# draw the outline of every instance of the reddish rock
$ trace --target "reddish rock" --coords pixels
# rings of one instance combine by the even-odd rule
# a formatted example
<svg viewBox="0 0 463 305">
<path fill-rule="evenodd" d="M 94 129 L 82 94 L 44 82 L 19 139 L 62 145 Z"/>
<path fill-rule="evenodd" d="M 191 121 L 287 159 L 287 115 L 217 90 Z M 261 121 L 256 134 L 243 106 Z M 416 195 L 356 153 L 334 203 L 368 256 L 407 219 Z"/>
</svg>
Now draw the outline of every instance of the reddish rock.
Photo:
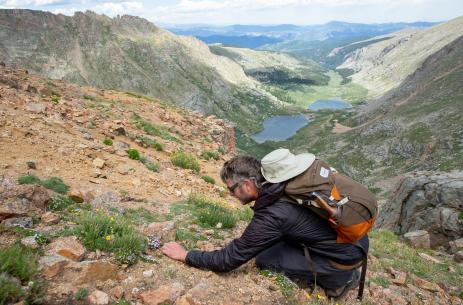
<svg viewBox="0 0 463 305">
<path fill-rule="evenodd" d="M 393 279 L 391 281 L 395 284 L 400 285 L 404 285 L 406 281 L 407 275 L 405 272 L 403 272 L 396 270 L 392 268 L 388 268 L 388 272 L 393 276 Z"/>
<path fill-rule="evenodd" d="M 41 220 L 43 224 L 48 225 L 52 225 L 56 224 L 60 221 L 60 217 L 58 214 L 51 212 L 46 212 L 41 216 Z"/>
<path fill-rule="evenodd" d="M 442 291 L 442 289 L 438 284 L 427 281 L 420 278 L 414 278 L 414 283 L 416 286 L 429 291 L 435 292 Z"/>
<path fill-rule="evenodd" d="M 122 286 L 117 286 L 113 288 L 112 288 L 110 292 L 111 297 L 118 300 L 119 299 L 121 299 L 124 295 L 124 290 Z"/>
<path fill-rule="evenodd" d="M 209 285 L 206 282 L 202 281 L 191 289 L 189 290 L 187 294 L 190 295 L 193 299 L 198 300 L 204 299 L 209 295 L 210 289 Z"/>
<path fill-rule="evenodd" d="M 55 277 L 61 273 L 64 268 L 70 261 L 65 258 L 61 256 L 44 256 L 39 259 L 39 269 L 44 277 L 49 280 Z"/>
<path fill-rule="evenodd" d="M 81 203 L 84 202 L 84 195 L 82 191 L 78 189 L 74 188 L 72 188 L 68 193 L 68 195 L 73 201 L 77 203 Z"/>
<path fill-rule="evenodd" d="M 156 289 L 152 289 L 146 292 L 141 294 L 140 297 L 144 304 L 149 305 L 156 305 L 166 303 L 174 303 L 184 291 L 184 286 L 179 283 L 174 283 L 169 285 L 164 285 Z"/>
<path fill-rule="evenodd" d="M 60 255 L 74 261 L 80 261 L 84 256 L 86 252 L 85 248 L 81 244 L 78 240 L 76 236 L 70 236 L 66 237 L 61 237 L 55 240 L 47 246 L 46 255 Z"/>
<path fill-rule="evenodd" d="M 90 304 L 99 305 L 105 305 L 109 304 L 109 295 L 99 290 L 94 290 L 88 297 L 88 301 L 89 299 Z"/>
<path fill-rule="evenodd" d="M 106 261 L 84 261 L 73 267 L 80 270 L 78 278 L 75 281 L 76 284 L 92 283 L 98 280 L 105 281 L 109 279 L 113 279 L 117 278 L 118 266 Z"/>
</svg>

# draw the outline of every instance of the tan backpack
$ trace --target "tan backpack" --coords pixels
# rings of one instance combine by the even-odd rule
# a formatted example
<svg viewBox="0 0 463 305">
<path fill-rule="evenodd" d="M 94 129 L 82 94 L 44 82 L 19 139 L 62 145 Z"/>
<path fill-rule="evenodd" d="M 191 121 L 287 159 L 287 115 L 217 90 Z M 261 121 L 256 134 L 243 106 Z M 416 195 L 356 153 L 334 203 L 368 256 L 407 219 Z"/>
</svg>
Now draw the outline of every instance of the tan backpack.
<svg viewBox="0 0 463 305">
<path fill-rule="evenodd" d="M 328 220 L 330 224 L 337 232 L 337 243 L 355 243 L 366 235 L 373 225 L 376 219 L 378 212 L 378 208 L 376 198 L 366 187 L 350 178 L 336 172 L 337 171 L 324 161 L 320 159 L 316 159 L 308 169 L 301 174 L 289 180 L 285 189 L 286 195 L 299 204 L 309 208 L 320 216 Z"/>
</svg>

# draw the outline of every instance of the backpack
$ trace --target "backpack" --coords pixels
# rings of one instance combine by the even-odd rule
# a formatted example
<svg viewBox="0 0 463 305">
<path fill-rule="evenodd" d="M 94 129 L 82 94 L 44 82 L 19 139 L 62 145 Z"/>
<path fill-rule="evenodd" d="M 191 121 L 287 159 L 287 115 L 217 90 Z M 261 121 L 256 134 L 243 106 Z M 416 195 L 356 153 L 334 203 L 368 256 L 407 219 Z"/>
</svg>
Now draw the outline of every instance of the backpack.
<svg viewBox="0 0 463 305">
<path fill-rule="evenodd" d="M 320 159 L 315 159 L 311 166 L 301 174 L 289 180 L 286 186 L 285 191 L 286 196 L 292 199 L 292 203 L 301 205 L 307 207 L 320 216 L 328 220 L 330 225 L 337 233 L 336 243 L 350 243 L 354 244 L 359 240 L 365 236 L 374 224 L 378 213 L 378 208 L 376 198 L 366 187 L 350 178 L 339 173 L 327 163 Z"/>
</svg>

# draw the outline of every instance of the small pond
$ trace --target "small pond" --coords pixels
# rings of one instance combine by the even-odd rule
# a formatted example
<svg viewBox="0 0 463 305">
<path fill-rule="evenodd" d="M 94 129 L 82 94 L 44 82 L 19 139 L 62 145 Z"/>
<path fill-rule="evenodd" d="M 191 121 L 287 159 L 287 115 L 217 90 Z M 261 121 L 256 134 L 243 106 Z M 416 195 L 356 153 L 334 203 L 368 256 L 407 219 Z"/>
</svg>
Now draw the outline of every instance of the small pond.
<svg viewBox="0 0 463 305">
<path fill-rule="evenodd" d="M 267 140 L 278 141 L 282 141 L 286 140 L 295 134 L 298 130 L 306 125 L 310 121 L 303 115 L 278 115 L 280 116 L 275 116 L 268 119 L 263 122 L 264 130 L 251 136 L 258 143 L 262 143 Z"/>
<path fill-rule="evenodd" d="M 320 99 L 311 104 L 308 108 L 311 110 L 317 111 L 323 109 L 345 109 L 352 108 L 352 105 L 342 100 L 338 99 Z"/>
</svg>

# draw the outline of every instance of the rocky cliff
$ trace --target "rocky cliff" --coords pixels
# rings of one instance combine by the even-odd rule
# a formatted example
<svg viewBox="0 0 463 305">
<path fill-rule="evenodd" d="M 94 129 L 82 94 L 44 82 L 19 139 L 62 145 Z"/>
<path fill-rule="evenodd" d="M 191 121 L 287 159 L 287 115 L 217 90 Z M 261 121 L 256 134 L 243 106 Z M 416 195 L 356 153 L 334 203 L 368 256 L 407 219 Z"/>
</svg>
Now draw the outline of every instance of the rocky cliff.
<svg viewBox="0 0 463 305">
<path fill-rule="evenodd" d="M 255 86 L 255 81 L 247 77 L 240 66 L 228 58 L 212 54 L 206 44 L 192 37 L 177 36 L 141 18 L 130 16 L 111 18 L 90 12 L 78 13 L 71 17 L 38 11 L 22 10 L 0 10 L 0 60 L 55 79 L 62 79 L 82 85 L 91 85 L 106 89 L 115 89 L 131 91 L 165 100 L 207 114 L 214 114 L 230 120 L 246 132 L 257 131 L 263 118 L 272 113 L 278 112 L 281 107 L 276 98 Z"/>
<path fill-rule="evenodd" d="M 461 30 L 463 23 L 463 17 L 459 17 L 452 20 L 432 27 L 427 29 L 408 29 L 393 34 L 393 38 L 378 42 L 352 52 L 338 68 L 343 69 L 351 69 L 355 72 L 351 77 L 353 81 L 360 84 L 368 89 L 371 97 L 378 96 L 396 87 L 400 84 L 421 65 L 426 58 L 462 35 Z"/>
</svg>

